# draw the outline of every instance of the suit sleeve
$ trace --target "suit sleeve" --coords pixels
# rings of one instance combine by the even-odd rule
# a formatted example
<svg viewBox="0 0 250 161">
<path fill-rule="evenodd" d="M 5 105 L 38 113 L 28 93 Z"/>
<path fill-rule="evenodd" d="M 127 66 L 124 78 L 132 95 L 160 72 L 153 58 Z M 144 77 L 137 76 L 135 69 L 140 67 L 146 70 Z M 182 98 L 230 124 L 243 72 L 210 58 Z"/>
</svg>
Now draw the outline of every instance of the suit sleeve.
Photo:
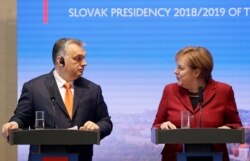
<svg viewBox="0 0 250 161">
<path fill-rule="evenodd" d="M 101 88 L 102 87 L 98 86 L 97 107 L 97 124 L 100 128 L 100 135 L 101 139 L 110 134 L 112 130 L 113 126 L 111 119 L 111 117 L 109 115 L 108 109 L 103 97 Z"/>
<path fill-rule="evenodd" d="M 31 125 L 33 124 L 34 120 L 34 114 L 32 106 L 33 106 L 32 101 L 32 94 L 31 89 L 29 85 L 29 83 L 25 83 L 23 86 L 22 92 L 20 98 L 19 98 L 17 106 L 14 112 L 14 114 L 11 118 L 10 121 L 14 121 L 18 123 L 20 129 L 21 128 L 27 128 Z"/>
</svg>

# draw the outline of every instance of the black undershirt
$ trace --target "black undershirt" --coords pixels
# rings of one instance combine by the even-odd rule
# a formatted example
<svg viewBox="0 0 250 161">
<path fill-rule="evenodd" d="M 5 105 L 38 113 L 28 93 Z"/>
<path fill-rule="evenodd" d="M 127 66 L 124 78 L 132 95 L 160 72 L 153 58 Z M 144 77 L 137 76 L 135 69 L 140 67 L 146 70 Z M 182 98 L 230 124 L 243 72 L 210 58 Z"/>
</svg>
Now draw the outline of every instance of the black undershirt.
<svg viewBox="0 0 250 161">
<path fill-rule="evenodd" d="M 199 97 L 197 96 L 191 96 L 190 94 L 189 98 L 190 96 L 191 103 L 194 110 L 195 110 L 195 109 L 197 106 L 199 102 Z"/>
</svg>

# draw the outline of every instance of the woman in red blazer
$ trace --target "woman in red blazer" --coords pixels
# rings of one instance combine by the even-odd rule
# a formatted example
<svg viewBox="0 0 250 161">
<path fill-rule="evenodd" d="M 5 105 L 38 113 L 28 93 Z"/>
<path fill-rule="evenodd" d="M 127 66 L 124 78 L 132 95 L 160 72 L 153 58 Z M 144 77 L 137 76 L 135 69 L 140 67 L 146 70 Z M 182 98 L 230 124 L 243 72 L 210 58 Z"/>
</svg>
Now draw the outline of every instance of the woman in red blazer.
<svg viewBox="0 0 250 161">
<path fill-rule="evenodd" d="M 180 128 L 180 115 L 181 111 L 185 110 L 190 112 L 190 127 L 195 128 L 199 127 L 206 128 L 237 128 L 242 126 L 240 118 L 238 113 L 233 90 L 231 86 L 224 83 L 213 80 L 211 74 L 213 67 L 213 60 L 211 54 L 206 48 L 200 47 L 191 47 L 185 47 L 176 54 L 176 62 L 177 66 L 174 72 L 178 82 L 170 84 L 165 86 L 153 126 L 154 127 L 162 129 L 173 129 Z M 162 161 L 177 161 L 177 152 L 182 152 L 182 144 L 166 144 L 162 152 Z M 217 144 L 213 146 L 214 151 L 223 153 L 223 161 L 229 161 L 229 159 L 226 144 Z M 202 106 L 202 117 L 200 117 L 200 106 Z M 202 89 L 202 93 L 198 91 Z"/>
</svg>

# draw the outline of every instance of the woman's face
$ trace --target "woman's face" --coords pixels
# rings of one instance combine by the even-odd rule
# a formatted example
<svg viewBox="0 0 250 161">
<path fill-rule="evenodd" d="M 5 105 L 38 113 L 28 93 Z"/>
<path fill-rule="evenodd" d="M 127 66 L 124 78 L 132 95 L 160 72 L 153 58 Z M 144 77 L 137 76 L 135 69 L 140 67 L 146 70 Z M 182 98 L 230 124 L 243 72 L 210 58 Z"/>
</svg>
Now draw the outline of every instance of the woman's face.
<svg viewBox="0 0 250 161">
<path fill-rule="evenodd" d="M 184 56 L 179 57 L 177 61 L 176 60 L 176 65 L 177 65 L 175 70 L 174 73 L 176 76 L 178 83 L 178 85 L 186 89 L 188 89 L 192 90 L 196 82 L 195 81 L 197 77 L 197 73 L 196 70 L 191 68 L 188 63 L 187 56 L 184 55 Z"/>
</svg>

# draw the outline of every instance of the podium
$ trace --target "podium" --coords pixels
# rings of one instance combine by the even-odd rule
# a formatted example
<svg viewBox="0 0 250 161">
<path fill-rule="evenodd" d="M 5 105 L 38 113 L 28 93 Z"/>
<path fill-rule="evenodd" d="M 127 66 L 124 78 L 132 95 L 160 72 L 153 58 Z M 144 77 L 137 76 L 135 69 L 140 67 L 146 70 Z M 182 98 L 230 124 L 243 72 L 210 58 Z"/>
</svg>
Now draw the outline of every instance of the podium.
<svg viewBox="0 0 250 161">
<path fill-rule="evenodd" d="M 213 152 L 212 148 L 213 144 L 222 143 L 245 143 L 245 136 L 244 129 L 229 129 L 207 128 L 196 128 L 182 129 L 166 130 L 162 130 L 154 128 L 151 131 L 151 141 L 156 144 L 183 144 L 183 152 L 177 154 L 177 160 L 179 161 L 200 160 L 222 161 L 222 153 Z"/>
<path fill-rule="evenodd" d="M 11 130 L 9 136 L 8 141 L 10 145 L 37 145 L 39 149 L 37 153 L 32 154 L 32 161 L 60 161 L 58 160 L 67 161 L 78 161 L 78 154 L 68 152 L 68 147 L 71 145 L 81 145 L 100 144 L 100 131 L 81 131 L 77 130 L 59 129 L 48 129 L 34 130 L 30 130 L 14 129 L 16 130 Z"/>
</svg>

